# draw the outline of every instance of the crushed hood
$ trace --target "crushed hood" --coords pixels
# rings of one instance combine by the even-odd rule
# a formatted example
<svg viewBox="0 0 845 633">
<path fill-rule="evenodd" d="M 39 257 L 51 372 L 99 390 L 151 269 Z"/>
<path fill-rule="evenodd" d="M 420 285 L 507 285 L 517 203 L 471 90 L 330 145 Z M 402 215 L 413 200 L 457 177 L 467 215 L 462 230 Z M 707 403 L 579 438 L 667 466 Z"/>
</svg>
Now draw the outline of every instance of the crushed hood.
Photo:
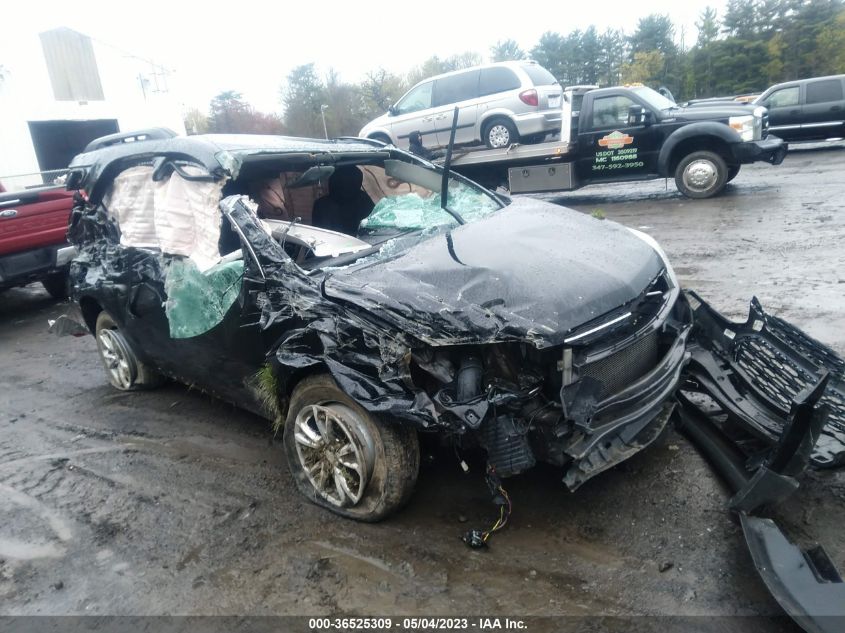
<svg viewBox="0 0 845 633">
<path fill-rule="evenodd" d="M 435 345 L 516 340 L 528 341 L 539 348 L 561 344 L 569 331 L 635 299 L 665 266 L 656 251 L 620 225 L 535 199 L 521 197 L 500 212 L 422 241 L 397 257 L 335 271 L 326 278 L 322 287 L 327 297 L 355 305 L 427 343 Z"/>
</svg>

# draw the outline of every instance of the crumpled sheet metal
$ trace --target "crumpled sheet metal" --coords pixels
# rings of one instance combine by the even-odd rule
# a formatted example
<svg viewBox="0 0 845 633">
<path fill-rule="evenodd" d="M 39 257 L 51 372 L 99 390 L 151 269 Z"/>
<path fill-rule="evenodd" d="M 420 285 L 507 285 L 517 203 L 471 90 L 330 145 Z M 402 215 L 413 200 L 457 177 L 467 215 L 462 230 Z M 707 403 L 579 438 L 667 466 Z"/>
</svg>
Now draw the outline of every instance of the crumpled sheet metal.
<svg viewBox="0 0 845 633">
<path fill-rule="evenodd" d="M 278 374 L 282 389 L 286 388 L 288 380 L 299 371 L 325 366 L 341 389 L 371 412 L 388 414 L 398 419 L 424 426 L 438 422 L 427 398 L 418 396 L 410 381 L 409 370 L 410 355 L 413 339 L 396 329 L 384 326 L 354 307 L 326 300 L 322 292 L 319 277 L 309 277 L 286 255 L 279 244 L 263 229 L 249 206 L 235 196 L 224 199 L 222 204 L 232 221 L 236 223 L 252 246 L 265 275 L 271 280 L 284 281 L 284 283 L 268 283 L 265 290 L 259 294 L 262 328 L 284 334 L 275 342 L 272 357 L 280 370 Z M 245 277 L 261 278 L 253 261 L 246 260 Z"/>
<path fill-rule="evenodd" d="M 413 386 L 409 376 L 411 350 L 422 345 L 482 344 L 512 341 L 529 342 L 539 347 L 561 343 L 566 331 L 636 298 L 664 266 L 653 250 L 626 230 L 577 214 L 564 214 L 547 204 L 530 201 L 460 228 L 444 232 L 411 248 L 396 259 L 370 257 L 367 262 L 309 276 L 291 261 L 262 226 L 248 205 L 237 196 L 223 200 L 223 208 L 251 245 L 268 283 L 259 296 L 262 328 L 281 332 L 273 356 L 286 375 L 279 376 L 284 383 L 295 372 L 318 366 L 326 367 L 342 389 L 371 412 L 384 413 L 425 426 L 438 422 L 429 396 Z M 559 236 L 574 226 L 583 233 L 603 236 L 595 243 L 561 249 Z M 516 241 L 527 239 L 541 242 L 515 253 L 505 245 L 509 237 Z M 261 273 L 247 262 L 246 276 L 258 279 Z M 495 296 L 495 288 L 501 288 L 501 300 L 484 302 L 481 297 Z M 601 272 L 609 267 L 625 272 L 612 275 Z M 550 245 L 560 257 L 548 255 Z M 593 262 L 585 268 L 576 262 Z"/>
</svg>

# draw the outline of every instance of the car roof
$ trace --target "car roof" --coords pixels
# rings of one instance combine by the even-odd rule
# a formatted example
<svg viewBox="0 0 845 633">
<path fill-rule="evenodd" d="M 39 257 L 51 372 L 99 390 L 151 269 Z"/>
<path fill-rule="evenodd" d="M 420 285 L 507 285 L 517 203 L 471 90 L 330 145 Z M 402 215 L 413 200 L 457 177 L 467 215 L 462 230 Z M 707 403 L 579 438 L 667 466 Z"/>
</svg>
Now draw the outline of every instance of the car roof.
<svg viewBox="0 0 845 633">
<path fill-rule="evenodd" d="M 766 89 L 766 93 L 778 88 L 795 86 L 812 81 L 826 80 L 837 79 L 841 80 L 845 79 L 845 74 L 840 74 L 838 75 L 831 75 L 798 79 L 778 83 L 773 85 Z"/>
<path fill-rule="evenodd" d="M 76 188 L 85 190 L 91 198 L 96 198 L 97 183 L 102 179 L 116 174 L 128 163 L 161 157 L 166 157 L 175 160 L 186 160 L 200 164 L 215 177 L 236 177 L 242 163 L 252 157 L 282 155 L 310 157 L 322 154 L 346 154 L 384 152 L 384 146 L 379 142 L 366 139 L 346 138 L 328 140 L 270 135 L 244 134 L 208 134 L 120 143 L 79 154 L 71 161 L 69 168 L 71 174 L 78 172 L 78 177 L 68 182 Z"/>
<path fill-rule="evenodd" d="M 418 82 L 412 88 L 424 83 L 446 77 L 468 72 L 497 67 L 516 68 L 521 68 L 527 65 L 532 65 L 543 68 L 540 64 L 534 60 L 527 60 L 517 60 L 498 62 L 491 62 L 454 70 L 430 76 L 423 79 Z"/>
</svg>

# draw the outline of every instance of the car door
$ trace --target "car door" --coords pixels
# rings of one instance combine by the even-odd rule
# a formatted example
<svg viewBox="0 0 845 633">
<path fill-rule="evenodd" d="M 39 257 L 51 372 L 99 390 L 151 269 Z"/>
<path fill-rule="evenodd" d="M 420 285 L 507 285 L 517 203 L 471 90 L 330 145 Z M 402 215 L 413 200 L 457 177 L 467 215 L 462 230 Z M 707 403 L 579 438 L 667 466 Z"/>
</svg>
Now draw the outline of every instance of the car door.
<svg viewBox="0 0 845 633">
<path fill-rule="evenodd" d="M 128 168 L 116 177 L 103 202 L 120 229 L 120 243 L 110 258 L 107 275 L 114 291 L 105 309 L 114 317 L 127 339 L 141 357 L 166 374 L 231 401 L 249 404 L 250 381 L 262 365 L 264 353 L 256 310 L 250 304 L 250 286 L 245 280 L 242 244 L 218 209 L 223 184 L 197 165 L 174 166 L 163 158 Z"/>
<path fill-rule="evenodd" d="M 845 112 L 842 107 L 845 103 L 845 94 L 843 94 L 843 78 L 838 78 L 823 79 L 808 81 L 805 86 L 805 99 L 803 108 L 802 137 L 809 139 L 814 138 L 823 139 L 843 135 L 843 127 L 845 123 Z"/>
<path fill-rule="evenodd" d="M 798 83 L 775 90 L 761 101 L 761 105 L 768 107 L 769 123 L 769 132 L 785 140 L 798 140 L 802 138 L 801 124 L 802 120 L 801 88 Z"/>
<path fill-rule="evenodd" d="M 408 138 L 411 132 L 419 131 L 422 136 L 423 145 L 428 146 L 436 145 L 437 141 L 434 122 L 432 115 L 432 101 L 434 81 L 427 81 L 416 86 L 407 93 L 390 109 L 390 128 L 394 137 L 402 147 L 408 147 Z"/>
<path fill-rule="evenodd" d="M 476 69 L 440 77 L 435 81 L 432 116 L 437 135 L 437 144 L 442 147 L 448 146 L 455 107 L 459 107 L 459 116 L 457 124 L 455 144 L 467 144 L 475 141 L 475 130 L 478 108 L 478 95 L 480 71 Z"/>
<path fill-rule="evenodd" d="M 629 93 L 611 93 L 594 98 L 588 105 L 589 111 L 582 110 L 579 119 L 579 129 L 577 145 L 577 174 L 580 181 L 637 179 L 646 174 L 657 173 L 657 161 L 662 141 L 662 127 L 654 124 L 658 117 L 646 104 L 637 100 Z M 637 120 L 631 119 L 632 108 L 643 113 Z"/>
</svg>

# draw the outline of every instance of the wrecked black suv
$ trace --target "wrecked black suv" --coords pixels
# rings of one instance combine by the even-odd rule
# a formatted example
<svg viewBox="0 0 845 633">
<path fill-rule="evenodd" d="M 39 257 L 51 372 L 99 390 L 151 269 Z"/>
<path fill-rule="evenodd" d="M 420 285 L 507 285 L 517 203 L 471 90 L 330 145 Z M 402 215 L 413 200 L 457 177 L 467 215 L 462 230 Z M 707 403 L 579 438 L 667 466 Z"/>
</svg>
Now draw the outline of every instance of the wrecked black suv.
<svg viewBox="0 0 845 633">
<path fill-rule="evenodd" d="M 843 362 L 832 351 L 754 305 L 747 325 L 729 324 L 694 294 L 682 292 L 664 253 L 648 235 L 535 199 L 508 200 L 396 148 L 359 139 L 329 141 L 248 135 L 179 137 L 155 129 L 128 144 L 121 134 L 95 142 L 72 162 L 68 186 L 82 190 L 68 233 L 80 253 L 72 265 L 73 296 L 97 345 L 111 383 L 119 389 L 150 387 L 170 376 L 268 417 L 281 427 L 292 473 L 305 496 L 341 514 L 364 520 L 380 520 L 407 499 L 417 477 L 419 432 L 436 432 L 455 443 L 481 445 L 495 477 L 515 476 L 542 460 L 560 467 L 570 489 L 636 453 L 659 435 L 681 401 L 686 421 L 693 414 L 750 436 L 741 446 L 757 458 L 779 447 L 797 397 L 807 388 L 819 391 L 811 405 L 828 411 L 799 457 L 825 467 L 841 463 L 845 446 L 845 401 L 842 397 Z"/>
<path fill-rule="evenodd" d="M 799 550 L 759 511 L 794 491 L 803 468 L 840 466 L 845 456 L 845 363 L 833 351 L 753 303 L 747 323 L 729 323 L 692 292 L 683 292 L 661 248 L 645 234 L 531 198 L 509 200 L 396 148 L 360 139 L 326 141 L 265 136 L 177 136 L 156 130 L 97 140 L 71 163 L 67 188 L 80 190 L 67 235 L 79 252 L 71 267 L 72 294 L 88 330 L 93 333 L 110 382 L 119 389 L 151 388 L 168 376 L 267 416 L 282 430 L 288 463 L 302 494 L 341 515 L 369 521 L 382 519 L 408 499 L 418 474 L 420 433 L 434 433 L 461 446 L 481 446 L 487 454 L 487 482 L 502 514 L 492 530 L 467 534 L 469 545 L 479 546 L 506 521 L 510 502 L 500 479 L 528 470 L 539 460 L 558 466 L 570 490 L 654 442 L 671 418 L 715 465 L 735 493 L 729 507 L 739 515 L 755 564 L 775 596 L 795 618 L 837 611 L 845 601 L 841 579 L 822 549 Z"/>
<path fill-rule="evenodd" d="M 530 469 L 538 459 L 561 467 L 570 490 L 655 440 L 669 420 L 687 349 L 693 315 L 662 252 L 649 236 L 535 199 L 507 200 L 399 150 L 359 140 L 320 141 L 253 136 L 209 136 L 120 142 L 119 137 L 73 160 L 71 184 L 87 191 L 87 201 L 75 209 L 70 234 L 80 253 L 73 266 L 74 297 L 96 341 L 111 383 L 120 389 L 155 386 L 166 375 L 282 422 L 290 466 L 303 494 L 337 512 L 366 521 L 382 518 L 407 499 L 418 476 L 418 431 L 437 431 L 461 443 L 481 444 L 497 477 L 506 477 Z"/>
</svg>

